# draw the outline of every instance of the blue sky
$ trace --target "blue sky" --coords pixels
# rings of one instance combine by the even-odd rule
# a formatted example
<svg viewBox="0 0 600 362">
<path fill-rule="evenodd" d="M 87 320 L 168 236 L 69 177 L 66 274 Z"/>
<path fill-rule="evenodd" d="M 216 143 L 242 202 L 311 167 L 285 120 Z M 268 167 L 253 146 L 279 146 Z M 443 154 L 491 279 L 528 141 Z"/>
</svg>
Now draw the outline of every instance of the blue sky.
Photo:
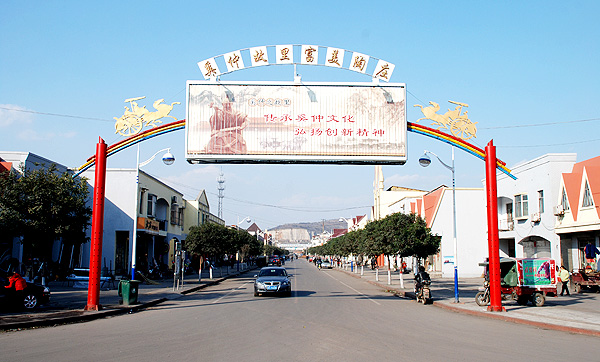
<svg viewBox="0 0 600 362">
<path fill-rule="evenodd" d="M 469 117 L 479 129 L 473 143 L 482 148 L 493 138 L 498 157 L 511 166 L 547 153 L 574 152 L 580 161 L 600 155 L 600 111 L 600 33 L 598 1 L 394 1 L 379 3 L 356 1 L 244 2 L 158 1 L 28 1 L 4 1 L 0 3 L 0 151 L 29 151 L 71 167 L 77 167 L 93 154 L 99 136 L 111 144 L 123 139 L 114 133 L 114 119 L 123 113 L 124 99 L 146 95 L 149 108 L 153 100 L 164 98 L 166 103 L 181 102 L 171 113 L 179 119 L 185 118 L 185 81 L 203 79 L 196 62 L 225 53 L 254 46 L 282 44 L 309 44 L 336 47 L 367 54 L 396 64 L 392 82 L 407 83 L 407 119 L 412 122 L 423 116 L 413 104 L 439 103 L 443 109 L 450 107 L 448 100 L 469 103 Z M 164 147 L 171 147 L 177 162 L 168 168 L 157 160 L 144 167 L 147 172 L 169 181 L 191 199 L 205 188 L 213 213 L 217 214 L 217 177 L 221 169 L 226 177 L 224 217 L 229 225 L 248 216 L 264 229 L 288 222 L 316 221 L 371 213 L 373 166 L 247 165 L 191 165 L 184 161 L 184 134 L 182 130 L 141 144 L 142 161 Z M 451 173 L 435 161 L 426 170 L 418 165 L 418 159 L 426 148 L 450 163 L 451 146 L 410 132 L 408 136 L 408 160 L 405 166 L 385 166 L 386 187 L 394 185 L 430 190 L 442 184 L 451 185 Z M 459 150 L 455 153 L 457 187 L 480 187 L 485 173 L 483 162 Z M 222 81 L 293 80 L 292 66 L 273 66 L 235 72 L 222 77 Z M 297 68 L 304 81 L 328 81 L 371 82 L 369 77 L 344 70 L 307 66 Z M 109 158 L 108 167 L 135 168 L 135 148 Z"/>
</svg>

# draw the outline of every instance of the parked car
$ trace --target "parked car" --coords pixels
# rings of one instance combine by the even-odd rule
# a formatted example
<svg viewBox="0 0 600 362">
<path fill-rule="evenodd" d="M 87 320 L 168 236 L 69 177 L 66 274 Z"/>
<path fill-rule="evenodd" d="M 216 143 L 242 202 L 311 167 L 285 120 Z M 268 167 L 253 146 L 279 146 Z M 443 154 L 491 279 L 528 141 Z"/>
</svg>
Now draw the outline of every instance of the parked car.
<svg viewBox="0 0 600 362">
<path fill-rule="evenodd" d="M 330 261 L 329 260 L 325 260 L 321 262 L 321 268 L 323 268 L 332 269 L 332 265 Z"/>
<path fill-rule="evenodd" d="M 291 296 L 291 282 L 288 274 L 285 268 L 281 267 L 271 266 L 269 267 L 265 267 L 261 269 L 258 275 L 255 275 L 254 290 L 254 296 L 258 296 L 261 294 L 279 294 Z"/>
<path fill-rule="evenodd" d="M 11 309 L 18 309 L 33 310 L 39 306 L 49 302 L 50 292 L 49 288 L 41 285 L 28 282 L 25 291 L 23 300 L 19 301 L 14 300 L 14 291 L 3 287 L 10 284 L 6 275 L 0 275 L 0 309 L 4 310 Z"/>
<path fill-rule="evenodd" d="M 267 257 L 265 256 L 257 256 L 256 259 L 256 266 L 261 268 L 267 266 Z"/>
<path fill-rule="evenodd" d="M 269 257 L 269 261 L 268 265 L 272 265 L 281 266 L 281 260 L 278 256 L 274 255 L 276 256 L 271 256 Z"/>
</svg>

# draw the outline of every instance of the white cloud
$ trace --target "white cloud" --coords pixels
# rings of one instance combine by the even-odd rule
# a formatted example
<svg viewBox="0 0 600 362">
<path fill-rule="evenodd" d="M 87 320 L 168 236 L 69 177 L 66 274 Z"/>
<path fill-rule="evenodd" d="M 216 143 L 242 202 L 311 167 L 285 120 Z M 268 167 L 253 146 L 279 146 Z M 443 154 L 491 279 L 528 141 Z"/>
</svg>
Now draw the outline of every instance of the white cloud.
<svg viewBox="0 0 600 362">
<path fill-rule="evenodd" d="M 59 140 L 72 139 L 76 137 L 77 133 L 78 132 L 72 131 L 61 133 L 52 132 L 44 133 L 40 133 L 35 130 L 31 129 L 25 129 L 18 133 L 18 138 L 23 140 L 30 141 L 44 141 Z"/>
<path fill-rule="evenodd" d="M 17 124 L 30 124 L 33 120 L 33 113 L 23 112 L 28 110 L 23 107 L 16 105 L 4 104 L 0 104 L 0 127 L 6 127 L 16 123 Z"/>
</svg>

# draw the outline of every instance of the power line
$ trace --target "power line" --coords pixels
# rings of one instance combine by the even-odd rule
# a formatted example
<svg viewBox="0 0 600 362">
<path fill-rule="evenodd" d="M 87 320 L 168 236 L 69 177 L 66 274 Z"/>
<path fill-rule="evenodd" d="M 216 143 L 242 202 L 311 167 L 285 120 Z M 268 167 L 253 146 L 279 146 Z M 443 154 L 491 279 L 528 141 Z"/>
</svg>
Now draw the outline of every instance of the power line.
<svg viewBox="0 0 600 362">
<path fill-rule="evenodd" d="M 498 129 L 519 128 L 534 127 L 539 127 L 552 125 L 577 123 L 597 121 L 600 120 L 600 118 L 591 118 L 593 119 L 588 119 L 568 121 L 556 122 L 551 122 L 536 124 L 532 124 L 516 125 L 508 126 L 486 127 L 479 127 L 479 130 L 483 130 Z"/>
<path fill-rule="evenodd" d="M 568 143 L 547 144 L 541 145 L 519 145 L 511 146 L 497 145 L 498 148 L 532 148 L 541 147 L 560 146 L 564 146 L 576 144 L 593 142 L 600 141 L 600 139 L 592 139 L 590 140 L 586 140 Z"/>
<path fill-rule="evenodd" d="M 316 213 L 323 212 L 333 212 L 351 210 L 355 209 L 370 208 L 372 205 L 362 206 L 356 206 L 343 208 L 329 209 L 321 209 L 313 207 L 314 206 L 300 207 L 286 206 L 262 203 L 239 199 L 226 196 L 222 198 L 250 205 L 267 207 L 290 211 L 305 212 L 312 212 Z M 163 180 L 166 182 L 175 185 L 187 188 L 187 189 L 199 192 L 204 190 L 208 194 L 218 197 L 219 195 L 216 193 L 207 191 L 206 189 L 199 189 L 195 187 L 189 185 L 174 181 L 170 180 Z M 161 179 L 156 175 L 148 173 L 152 176 Z"/>
<path fill-rule="evenodd" d="M 106 119 L 89 117 L 77 116 L 73 115 L 59 114 L 54 113 L 42 112 L 27 110 L 17 109 L 5 107 L 0 106 L 0 109 L 17 112 L 36 114 L 43 115 L 62 117 L 81 119 L 92 120 L 107 122 L 111 122 L 113 123 L 116 121 Z"/>
</svg>

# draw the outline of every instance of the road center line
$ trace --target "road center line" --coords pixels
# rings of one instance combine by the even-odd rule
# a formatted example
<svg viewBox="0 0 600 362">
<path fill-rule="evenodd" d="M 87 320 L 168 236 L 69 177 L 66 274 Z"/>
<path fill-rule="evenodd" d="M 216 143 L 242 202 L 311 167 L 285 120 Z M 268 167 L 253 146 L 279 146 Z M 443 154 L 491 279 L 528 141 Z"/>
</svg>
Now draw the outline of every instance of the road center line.
<svg viewBox="0 0 600 362">
<path fill-rule="evenodd" d="M 231 290 L 227 293 L 210 303 L 213 304 L 220 302 L 221 300 L 229 295 L 239 289 L 241 289 L 245 288 L 246 284 L 251 283 L 249 282 L 245 282 L 245 283 L 238 287 Z"/>
<path fill-rule="evenodd" d="M 328 276 L 332 278 L 350 289 L 361 295 L 366 298 L 370 301 L 378 305 L 382 305 L 380 303 L 372 299 L 363 293 L 357 290 L 349 285 L 334 277 L 328 273 L 324 273 Z"/>
</svg>

